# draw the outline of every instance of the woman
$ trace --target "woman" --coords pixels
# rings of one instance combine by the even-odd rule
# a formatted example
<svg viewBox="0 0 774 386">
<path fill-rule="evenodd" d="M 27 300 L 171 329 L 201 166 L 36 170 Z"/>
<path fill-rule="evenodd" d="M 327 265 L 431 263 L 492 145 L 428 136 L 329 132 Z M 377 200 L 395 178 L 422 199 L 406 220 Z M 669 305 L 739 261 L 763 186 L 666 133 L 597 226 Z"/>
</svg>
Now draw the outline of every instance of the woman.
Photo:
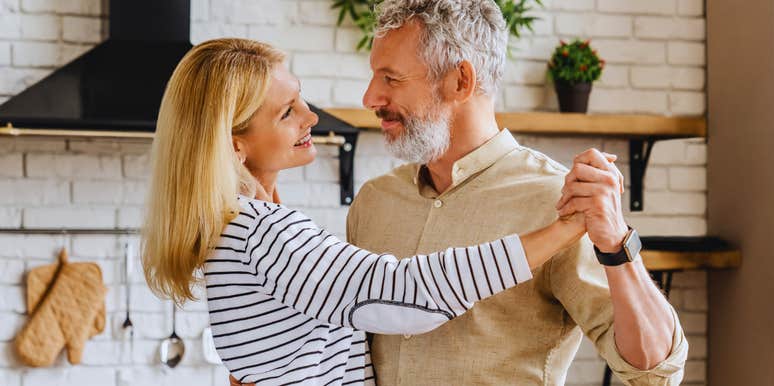
<svg viewBox="0 0 774 386">
<path fill-rule="evenodd" d="M 521 236 L 514 235 L 488 243 L 399 260 L 389 254 L 377 255 L 348 244 L 321 229 L 301 213 L 280 205 L 275 183 L 280 170 L 308 164 L 316 157 L 310 130 L 318 121 L 300 96 L 299 81 L 282 65 L 283 54 L 266 44 L 240 39 L 219 39 L 196 45 L 181 61 L 169 81 L 160 110 L 153 150 L 153 174 L 143 239 L 143 263 L 147 281 L 154 291 L 179 303 L 193 298 L 192 287 L 204 273 L 211 324 L 217 350 L 231 374 L 241 382 L 263 384 L 294 383 L 337 384 L 362 384 L 375 382 L 364 331 L 391 334 L 426 332 L 459 315 L 483 298 L 475 289 L 493 276 L 492 286 L 497 293 L 531 278 L 531 270 L 585 234 L 582 218 L 556 222 L 543 229 Z"/>
</svg>

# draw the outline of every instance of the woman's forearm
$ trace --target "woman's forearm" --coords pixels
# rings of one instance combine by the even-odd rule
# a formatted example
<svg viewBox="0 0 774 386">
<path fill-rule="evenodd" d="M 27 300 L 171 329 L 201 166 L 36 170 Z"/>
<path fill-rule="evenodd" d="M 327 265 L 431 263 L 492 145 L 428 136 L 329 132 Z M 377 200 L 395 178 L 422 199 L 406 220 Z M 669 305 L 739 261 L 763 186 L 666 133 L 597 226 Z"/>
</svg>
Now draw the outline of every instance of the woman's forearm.
<svg viewBox="0 0 774 386">
<path fill-rule="evenodd" d="M 549 225 L 540 229 L 520 236 L 521 242 L 531 270 L 538 267 L 555 255 L 579 240 L 586 232 L 582 216 L 582 214 L 576 214 L 572 217 L 567 219 L 558 219 Z"/>
<path fill-rule="evenodd" d="M 460 248 L 451 248 L 426 255 L 418 255 L 401 260 L 390 254 L 378 255 L 343 242 L 315 226 L 308 217 L 297 211 L 264 202 L 259 205 L 250 204 L 255 213 L 254 226 L 248 226 L 244 251 L 249 254 L 247 272 L 253 276 L 260 291 L 308 316 L 325 322 L 380 333 L 416 333 L 425 332 L 465 312 L 476 302 L 530 279 L 532 270 L 578 239 L 584 232 L 583 218 L 559 220 L 543 229 L 520 236 L 512 235 L 487 243 Z M 245 267 L 241 262 L 234 267 L 232 261 L 209 260 L 213 264 L 206 273 L 210 282 L 217 283 L 219 277 L 227 278 Z"/>
</svg>

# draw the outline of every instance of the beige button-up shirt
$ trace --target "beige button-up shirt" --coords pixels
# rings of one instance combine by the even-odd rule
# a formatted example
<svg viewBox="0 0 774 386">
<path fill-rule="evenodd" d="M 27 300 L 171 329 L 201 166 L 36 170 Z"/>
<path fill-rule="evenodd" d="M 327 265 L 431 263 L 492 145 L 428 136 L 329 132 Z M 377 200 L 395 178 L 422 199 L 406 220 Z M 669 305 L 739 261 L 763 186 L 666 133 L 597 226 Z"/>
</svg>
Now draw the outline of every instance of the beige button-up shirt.
<svg viewBox="0 0 774 386">
<path fill-rule="evenodd" d="M 426 334 L 415 336 L 375 336 L 371 350 L 379 385 L 564 385 L 568 369 L 584 334 L 588 336 L 619 378 L 632 385 L 678 385 L 682 377 L 689 346 L 673 309 L 676 328 L 671 355 L 652 370 L 641 371 L 628 364 L 617 351 L 614 340 L 612 304 L 603 267 L 596 261 L 590 241 L 585 236 L 578 244 L 560 254 L 533 272 L 535 279 L 478 303 L 463 315 Z M 473 245 L 515 233 L 524 233 L 549 224 L 556 216 L 555 208 L 567 169 L 539 152 L 520 146 L 508 130 L 503 130 L 482 146 L 456 162 L 453 168 L 452 185 L 445 193 L 437 194 L 423 168 L 415 164 L 405 165 L 366 183 L 361 189 L 350 209 L 347 226 L 349 241 L 363 248 L 405 257 L 420 253 L 428 253 L 451 246 Z M 484 286 L 481 291 L 491 291 Z"/>
</svg>

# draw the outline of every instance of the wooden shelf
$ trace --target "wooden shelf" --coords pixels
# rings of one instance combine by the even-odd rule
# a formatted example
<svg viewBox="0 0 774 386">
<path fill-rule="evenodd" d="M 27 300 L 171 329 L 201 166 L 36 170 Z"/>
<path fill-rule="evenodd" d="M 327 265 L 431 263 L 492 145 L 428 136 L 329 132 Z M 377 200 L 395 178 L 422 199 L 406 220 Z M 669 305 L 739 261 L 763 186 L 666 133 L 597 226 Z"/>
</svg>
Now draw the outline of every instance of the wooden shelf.
<svg viewBox="0 0 774 386">
<path fill-rule="evenodd" d="M 500 126 L 517 133 L 532 134 L 579 136 L 596 136 L 672 138 L 706 137 L 707 130 L 706 119 L 702 117 L 670 117 L 651 115 L 618 115 L 550 113 L 546 112 L 523 112 L 519 113 L 497 113 L 497 119 Z M 61 130 L 56 129 L 48 130 L 37 129 L 29 130 L 5 127 L 0 127 L 0 135 L 72 136 L 117 138 L 124 137 L 151 139 L 154 133 L 149 132 L 123 132 L 101 131 Z M 380 121 L 371 110 L 331 108 L 323 110 L 355 127 L 363 129 L 380 129 Z"/>
<path fill-rule="evenodd" d="M 661 251 L 643 250 L 641 255 L 647 269 L 653 271 L 684 270 L 723 269 L 738 268 L 741 264 L 742 257 L 740 251 L 700 252 L 672 251 Z"/>
<path fill-rule="evenodd" d="M 706 119 L 702 117 L 671 117 L 652 115 L 590 114 L 576 114 L 541 112 L 522 112 L 518 113 L 497 113 L 497 119 L 500 126 L 517 133 L 532 134 L 598 136 L 678 138 L 701 137 L 706 137 L 707 130 Z M 377 129 L 381 126 L 379 120 L 372 111 L 363 109 L 348 109 L 333 108 L 325 110 L 330 114 L 356 127 L 367 129 Z"/>
<path fill-rule="evenodd" d="M 664 237 L 644 236 L 642 240 L 644 249 L 641 254 L 646 267 L 652 271 L 690 270 L 711 269 L 724 269 L 737 268 L 741 265 L 742 259 L 741 252 L 733 247 L 723 240 L 715 237 Z"/>
</svg>

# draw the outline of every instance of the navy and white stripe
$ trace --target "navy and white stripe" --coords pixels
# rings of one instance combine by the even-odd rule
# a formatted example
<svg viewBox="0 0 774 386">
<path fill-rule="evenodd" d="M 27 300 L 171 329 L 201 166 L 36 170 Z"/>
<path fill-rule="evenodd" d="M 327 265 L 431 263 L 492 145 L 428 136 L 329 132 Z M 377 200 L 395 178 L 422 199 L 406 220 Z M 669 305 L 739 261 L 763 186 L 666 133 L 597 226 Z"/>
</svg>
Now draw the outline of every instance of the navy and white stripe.
<svg viewBox="0 0 774 386">
<path fill-rule="evenodd" d="M 389 334 L 414 334 L 426 332 L 463 313 L 479 300 L 532 278 L 518 235 L 468 248 L 450 248 L 441 252 L 399 260 L 390 254 L 375 254 L 342 241 L 317 226 L 303 214 L 280 205 L 239 196 L 241 212 L 224 230 L 205 267 L 210 322 L 217 350 L 230 372 L 243 383 L 255 382 L 259 385 L 298 384 L 374 384 L 374 373 L 364 331 Z"/>
</svg>

